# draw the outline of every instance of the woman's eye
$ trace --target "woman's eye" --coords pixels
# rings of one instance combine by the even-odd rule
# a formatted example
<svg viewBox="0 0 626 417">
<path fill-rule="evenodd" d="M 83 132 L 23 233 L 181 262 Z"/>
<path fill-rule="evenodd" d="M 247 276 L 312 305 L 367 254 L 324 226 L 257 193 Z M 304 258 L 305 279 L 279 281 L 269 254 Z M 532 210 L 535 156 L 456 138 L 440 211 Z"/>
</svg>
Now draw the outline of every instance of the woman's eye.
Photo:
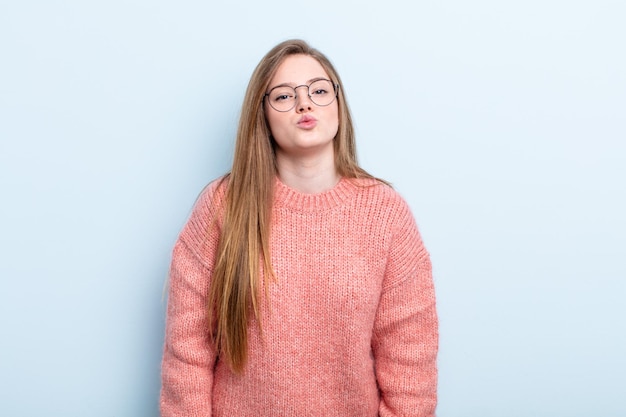
<svg viewBox="0 0 626 417">
<path fill-rule="evenodd" d="M 282 101 L 287 100 L 291 97 L 287 94 L 280 94 L 282 95 L 277 95 L 274 100 L 275 101 Z"/>
<path fill-rule="evenodd" d="M 314 91 L 313 94 L 318 95 L 322 95 L 327 93 L 327 90 L 323 89 L 318 89 Z"/>
</svg>

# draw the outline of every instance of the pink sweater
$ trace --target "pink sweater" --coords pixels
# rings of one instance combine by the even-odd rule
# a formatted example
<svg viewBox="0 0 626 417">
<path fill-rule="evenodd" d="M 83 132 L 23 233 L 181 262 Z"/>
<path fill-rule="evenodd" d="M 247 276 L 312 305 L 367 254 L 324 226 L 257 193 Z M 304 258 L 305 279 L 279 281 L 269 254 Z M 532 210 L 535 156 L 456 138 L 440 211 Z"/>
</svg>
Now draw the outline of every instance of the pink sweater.
<svg viewBox="0 0 626 417">
<path fill-rule="evenodd" d="M 209 233 L 209 220 L 223 200 L 223 192 L 213 183 L 202 193 L 174 248 L 170 276 L 165 346 L 162 367 L 161 413 L 163 417 L 222 416 L 228 417 L 295 416 L 359 416 L 433 416 L 436 408 L 438 329 L 430 260 L 407 204 L 392 188 L 369 180 L 342 180 L 332 190 L 319 194 L 302 194 L 276 180 L 271 233 L 271 260 L 278 279 L 269 285 L 269 299 L 262 302 L 263 340 L 255 323 L 249 326 L 249 346 L 248 363 L 243 376 L 234 375 L 216 355 L 208 337 L 206 315 L 206 299 L 218 238 L 217 233 Z"/>
</svg>

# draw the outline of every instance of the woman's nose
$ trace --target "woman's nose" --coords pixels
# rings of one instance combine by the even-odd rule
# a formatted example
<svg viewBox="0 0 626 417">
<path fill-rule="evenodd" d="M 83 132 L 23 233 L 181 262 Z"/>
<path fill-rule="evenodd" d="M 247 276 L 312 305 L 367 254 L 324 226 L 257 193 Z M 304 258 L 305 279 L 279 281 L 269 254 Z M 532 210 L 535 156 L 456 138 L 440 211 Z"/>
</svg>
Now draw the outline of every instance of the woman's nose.
<svg viewBox="0 0 626 417">
<path fill-rule="evenodd" d="M 312 102 L 309 96 L 308 86 L 304 85 L 295 88 L 302 88 L 299 93 L 297 91 L 296 98 L 296 111 L 299 113 L 306 111 L 310 111 L 312 108 Z"/>
</svg>

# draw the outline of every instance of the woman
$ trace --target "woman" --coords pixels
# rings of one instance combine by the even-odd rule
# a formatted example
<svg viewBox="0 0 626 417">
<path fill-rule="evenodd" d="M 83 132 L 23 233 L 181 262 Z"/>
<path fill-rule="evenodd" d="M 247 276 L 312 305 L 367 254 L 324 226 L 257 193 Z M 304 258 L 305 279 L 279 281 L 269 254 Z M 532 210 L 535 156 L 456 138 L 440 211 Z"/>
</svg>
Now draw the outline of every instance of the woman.
<svg viewBox="0 0 626 417">
<path fill-rule="evenodd" d="M 340 79 L 327 58 L 301 40 L 281 42 L 265 56 L 254 71 L 243 103 L 232 170 L 228 175 L 210 184 L 202 193 L 175 246 L 172 260 L 162 374 L 161 410 L 163 416 L 434 416 L 436 401 L 438 332 L 430 261 L 406 202 L 387 184 L 370 176 L 357 165 L 353 126 Z"/>
</svg>

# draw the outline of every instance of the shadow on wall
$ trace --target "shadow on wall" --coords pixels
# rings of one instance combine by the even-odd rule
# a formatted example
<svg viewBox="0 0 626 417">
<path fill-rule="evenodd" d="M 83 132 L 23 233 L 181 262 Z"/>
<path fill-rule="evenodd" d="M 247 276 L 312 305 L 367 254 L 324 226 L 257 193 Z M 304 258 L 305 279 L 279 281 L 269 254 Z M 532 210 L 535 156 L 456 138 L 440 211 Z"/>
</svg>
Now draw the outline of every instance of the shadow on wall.
<svg viewBox="0 0 626 417">
<path fill-rule="evenodd" d="M 139 371 L 144 375 L 141 379 L 145 385 L 142 389 L 142 395 L 137 404 L 136 416 L 148 417 L 159 416 L 159 399 L 161 380 L 161 361 L 163 349 L 165 326 L 165 312 L 167 304 L 165 289 L 167 273 L 167 267 L 165 270 L 161 270 L 159 274 L 153 274 L 154 278 L 154 283 L 151 300 L 145 304 L 149 306 L 149 311 L 146 311 L 147 318 L 144 345 L 144 350 L 145 356 L 141 359 Z"/>
</svg>

